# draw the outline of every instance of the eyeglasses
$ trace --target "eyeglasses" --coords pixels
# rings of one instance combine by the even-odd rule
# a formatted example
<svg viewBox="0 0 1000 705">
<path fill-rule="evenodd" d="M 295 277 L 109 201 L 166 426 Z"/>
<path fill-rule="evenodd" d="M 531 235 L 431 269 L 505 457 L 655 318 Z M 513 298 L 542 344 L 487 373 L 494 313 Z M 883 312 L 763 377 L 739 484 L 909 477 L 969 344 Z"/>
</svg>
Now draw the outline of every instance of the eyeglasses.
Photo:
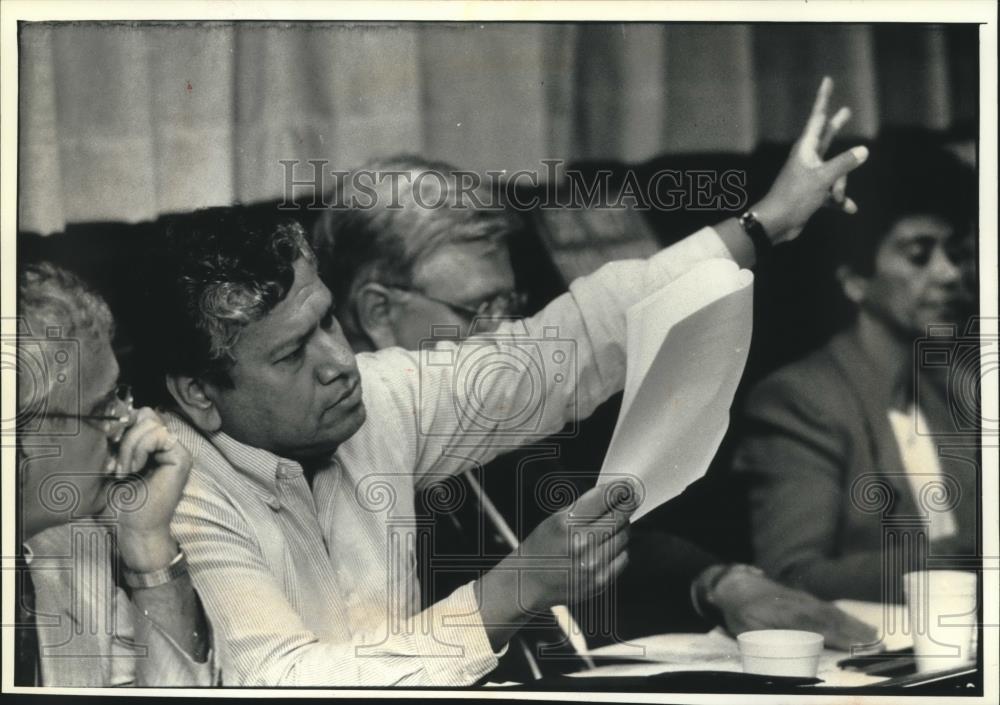
<svg viewBox="0 0 1000 705">
<path fill-rule="evenodd" d="M 134 400 L 131 385 L 121 384 L 115 387 L 105 400 L 100 402 L 95 413 L 91 414 L 76 414 L 60 412 L 46 412 L 44 417 L 52 419 L 72 419 L 88 422 L 98 422 L 101 430 L 110 437 L 115 438 L 127 428 L 132 422 L 134 414 Z"/>
<path fill-rule="evenodd" d="M 482 318 L 494 320 L 506 317 L 521 315 L 527 298 L 523 293 L 515 291 L 507 291 L 485 300 L 474 307 L 455 303 L 431 296 L 417 289 L 394 286 L 394 289 L 419 296 L 430 301 L 444 305 L 459 315 L 473 319 Z"/>
</svg>

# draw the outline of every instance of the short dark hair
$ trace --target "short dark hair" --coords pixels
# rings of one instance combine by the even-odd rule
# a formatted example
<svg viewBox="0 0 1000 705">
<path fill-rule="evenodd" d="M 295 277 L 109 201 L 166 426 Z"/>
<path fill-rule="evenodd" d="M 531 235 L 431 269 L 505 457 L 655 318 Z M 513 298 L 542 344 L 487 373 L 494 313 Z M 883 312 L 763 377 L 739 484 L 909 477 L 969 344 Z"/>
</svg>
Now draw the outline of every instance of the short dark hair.
<svg viewBox="0 0 1000 705">
<path fill-rule="evenodd" d="M 375 281 L 394 286 L 411 287 L 415 264 L 443 245 L 478 240 L 503 241 L 524 226 L 517 216 L 497 203 L 491 208 L 477 208 L 458 182 L 459 168 L 447 163 L 404 154 L 371 161 L 348 174 L 334 202 L 350 206 L 356 199 L 371 205 L 326 210 L 317 220 L 312 232 L 311 242 L 318 258 L 320 275 L 334 296 L 338 319 L 352 343 L 362 335 L 353 304 L 357 290 L 366 283 Z M 407 178 L 389 179 L 364 179 L 370 174 L 404 173 Z M 482 203 L 488 202 L 489 197 L 482 187 L 476 193 Z M 433 172 L 437 178 L 423 179 L 418 175 Z M 415 197 L 415 187 L 421 190 L 420 198 Z M 371 188 L 361 192 L 359 186 Z"/>
<path fill-rule="evenodd" d="M 859 211 L 856 215 L 840 218 L 834 247 L 840 261 L 858 274 L 869 277 L 873 271 L 876 254 L 895 223 L 906 216 L 925 215 L 939 218 L 959 232 L 969 229 L 976 212 L 977 189 L 974 171 L 930 136 L 903 133 L 883 135 L 872 145 L 870 159 L 848 178 L 848 194 L 858 203 Z"/>
<path fill-rule="evenodd" d="M 169 402 L 162 384 L 164 376 L 177 373 L 225 385 L 232 385 L 228 372 L 233 362 L 230 352 L 244 326 L 265 316 L 286 296 L 294 281 L 294 263 L 301 257 L 316 261 L 300 224 L 291 217 L 250 210 L 240 206 L 210 208 L 162 218 L 146 268 L 145 293 L 147 307 L 138 344 L 139 357 L 154 388 L 147 391 L 164 403 Z"/>
</svg>

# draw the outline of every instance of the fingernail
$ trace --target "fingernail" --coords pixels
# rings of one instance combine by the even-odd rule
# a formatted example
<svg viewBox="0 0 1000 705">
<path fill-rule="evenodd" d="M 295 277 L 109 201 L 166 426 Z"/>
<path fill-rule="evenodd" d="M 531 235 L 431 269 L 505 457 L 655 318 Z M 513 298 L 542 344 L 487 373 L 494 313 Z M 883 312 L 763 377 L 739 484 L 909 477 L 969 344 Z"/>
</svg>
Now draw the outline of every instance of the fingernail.
<svg viewBox="0 0 1000 705">
<path fill-rule="evenodd" d="M 851 152 L 854 157 L 859 164 L 867 160 L 869 155 L 869 151 L 867 147 L 863 146 L 859 146 L 852 149 Z"/>
</svg>

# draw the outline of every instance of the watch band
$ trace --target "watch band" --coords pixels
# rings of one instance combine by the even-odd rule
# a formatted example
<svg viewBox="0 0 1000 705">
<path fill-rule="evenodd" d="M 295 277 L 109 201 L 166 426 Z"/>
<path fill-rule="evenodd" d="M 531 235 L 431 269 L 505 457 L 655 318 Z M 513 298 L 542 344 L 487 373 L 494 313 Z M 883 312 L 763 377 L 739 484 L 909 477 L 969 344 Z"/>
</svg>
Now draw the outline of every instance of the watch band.
<svg viewBox="0 0 1000 705">
<path fill-rule="evenodd" d="M 754 245 L 755 253 L 759 261 L 768 255 L 773 245 L 764 227 L 758 219 L 756 212 L 752 211 L 745 211 L 739 219 L 739 223 Z"/>
<path fill-rule="evenodd" d="M 145 589 L 158 587 L 169 583 L 187 574 L 187 563 L 183 551 L 179 551 L 177 555 L 167 567 L 147 572 L 136 572 L 123 568 L 122 575 L 127 586 L 133 589 Z"/>
</svg>

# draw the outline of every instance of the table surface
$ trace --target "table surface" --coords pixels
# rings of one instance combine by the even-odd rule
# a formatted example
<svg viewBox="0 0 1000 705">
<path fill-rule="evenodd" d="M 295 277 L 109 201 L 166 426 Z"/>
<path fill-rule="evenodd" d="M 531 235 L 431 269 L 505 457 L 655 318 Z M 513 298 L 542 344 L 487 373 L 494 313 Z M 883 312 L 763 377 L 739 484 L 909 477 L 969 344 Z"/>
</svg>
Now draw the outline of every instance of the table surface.
<svg viewBox="0 0 1000 705">
<path fill-rule="evenodd" d="M 614 676 L 646 676 L 673 671 L 721 671 L 742 672 L 742 665 L 736 640 L 720 629 L 706 633 L 657 635 L 595 649 L 591 653 L 597 657 L 621 657 L 633 659 L 644 659 L 642 663 L 618 663 L 572 674 L 577 679 Z M 903 631 L 903 605 L 891 605 L 884 608 L 881 604 L 850 601 L 842 601 L 837 603 L 843 610 L 876 627 L 886 650 L 902 649 L 912 645 L 912 638 Z M 847 651 L 825 649 L 820 658 L 817 676 L 824 682 L 818 685 L 826 687 L 861 687 L 883 682 L 888 678 L 839 669 L 836 663 L 851 656 Z"/>
</svg>

